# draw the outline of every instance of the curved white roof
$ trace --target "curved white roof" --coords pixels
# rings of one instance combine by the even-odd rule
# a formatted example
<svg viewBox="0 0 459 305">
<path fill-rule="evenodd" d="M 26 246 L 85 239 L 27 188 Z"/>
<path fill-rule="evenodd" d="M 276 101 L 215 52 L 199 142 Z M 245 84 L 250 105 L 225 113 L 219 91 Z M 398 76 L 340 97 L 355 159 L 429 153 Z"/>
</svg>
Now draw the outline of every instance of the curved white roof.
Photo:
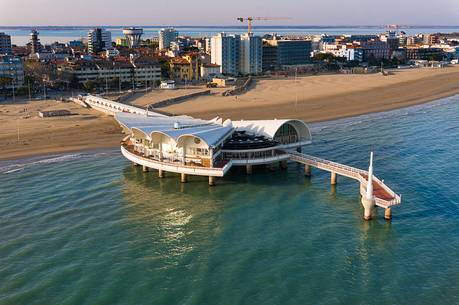
<svg viewBox="0 0 459 305">
<path fill-rule="evenodd" d="M 311 134 L 308 127 L 303 121 L 294 119 L 282 119 L 278 120 L 277 119 L 273 120 L 250 120 L 232 121 L 232 125 L 238 130 L 242 130 L 250 132 L 258 135 L 262 135 L 267 137 L 273 139 L 277 131 L 285 124 L 290 124 L 297 130 L 298 134 L 302 140 L 311 140 Z"/>
<path fill-rule="evenodd" d="M 210 147 L 216 146 L 228 135 L 233 131 L 233 126 L 226 126 L 215 122 L 196 119 L 186 116 L 164 117 L 159 117 L 155 116 L 151 117 L 143 116 L 127 113 L 115 113 L 115 119 L 122 125 L 133 132 L 141 132 L 147 138 L 151 139 L 154 133 L 161 133 L 171 138 L 180 145 L 180 139 L 187 136 L 197 137 L 206 143 Z M 179 128 L 176 128 L 178 124 Z"/>
</svg>

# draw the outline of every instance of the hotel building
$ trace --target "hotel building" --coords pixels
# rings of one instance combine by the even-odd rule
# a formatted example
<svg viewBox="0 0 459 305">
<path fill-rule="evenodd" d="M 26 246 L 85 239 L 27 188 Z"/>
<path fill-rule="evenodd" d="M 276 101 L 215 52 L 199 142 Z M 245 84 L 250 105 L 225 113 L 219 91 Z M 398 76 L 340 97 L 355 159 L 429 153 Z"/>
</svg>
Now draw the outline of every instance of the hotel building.
<svg viewBox="0 0 459 305">
<path fill-rule="evenodd" d="M 228 35 L 225 33 L 219 33 L 219 34 L 211 38 L 211 63 L 216 64 L 220 66 L 220 73 L 228 75 L 238 75 L 239 73 L 240 48 L 241 40 L 239 35 Z"/>
<path fill-rule="evenodd" d="M 101 28 L 94 28 L 96 29 L 91 29 L 88 33 L 88 49 L 89 53 L 94 54 L 98 53 L 104 50 L 108 49 L 112 47 L 112 44 L 111 33 Z"/>
<path fill-rule="evenodd" d="M 263 52 L 262 40 L 260 36 L 253 36 L 253 34 L 245 34 L 241 36 L 240 49 L 240 73 L 245 75 L 254 74 L 262 74 L 262 50 Z"/>
<path fill-rule="evenodd" d="M 12 80 L 11 84 L 5 87 L 9 89 L 14 88 L 21 87 L 24 85 L 24 71 L 23 64 L 21 58 L 7 55 L 0 55 L 0 78 L 7 78 Z"/>
<path fill-rule="evenodd" d="M 161 67 L 159 63 L 141 58 L 127 62 L 97 61 L 86 61 L 82 60 L 72 61 L 68 61 L 58 66 L 58 72 L 62 75 L 69 79 L 75 79 L 79 84 L 83 84 L 87 81 L 103 81 L 117 79 L 122 83 L 133 83 L 137 84 L 142 83 L 147 83 L 151 84 L 161 80 Z"/>
<path fill-rule="evenodd" d="M 178 33 L 175 29 L 171 28 L 164 28 L 166 29 L 161 29 L 159 33 L 159 49 L 161 50 L 165 50 L 170 48 L 172 42 L 176 42 L 178 38 Z"/>
<path fill-rule="evenodd" d="M 11 37 L 8 35 L 2 32 L 0 32 L 0 55 L 11 55 L 12 53 Z"/>
</svg>

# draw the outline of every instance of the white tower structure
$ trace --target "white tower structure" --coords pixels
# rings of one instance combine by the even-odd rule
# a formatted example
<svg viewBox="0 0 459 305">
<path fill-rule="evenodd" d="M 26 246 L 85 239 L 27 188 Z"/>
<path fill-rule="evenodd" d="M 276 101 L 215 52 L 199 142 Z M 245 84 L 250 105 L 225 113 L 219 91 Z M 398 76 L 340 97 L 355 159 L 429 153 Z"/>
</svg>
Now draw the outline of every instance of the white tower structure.
<svg viewBox="0 0 459 305">
<path fill-rule="evenodd" d="M 364 195 L 362 197 L 362 204 L 364 208 L 364 219 L 366 220 L 370 220 L 372 211 L 375 205 L 373 187 L 373 152 L 371 152 L 370 155 L 370 161 L 368 173 L 368 178 L 366 191 Z"/>
<path fill-rule="evenodd" d="M 141 37 L 143 33 L 143 29 L 139 28 L 135 28 L 131 27 L 132 28 L 125 28 L 123 29 L 123 33 L 125 36 L 129 47 L 131 48 L 135 48 L 139 46 L 141 41 Z"/>
</svg>

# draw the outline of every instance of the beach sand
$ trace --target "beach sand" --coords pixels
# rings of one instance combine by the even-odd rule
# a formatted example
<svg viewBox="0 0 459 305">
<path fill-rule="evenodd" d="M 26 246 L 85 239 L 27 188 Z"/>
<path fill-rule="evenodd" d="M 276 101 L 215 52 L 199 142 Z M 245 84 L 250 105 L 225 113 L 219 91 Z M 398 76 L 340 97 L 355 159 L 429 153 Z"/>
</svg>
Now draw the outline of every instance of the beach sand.
<svg viewBox="0 0 459 305">
<path fill-rule="evenodd" d="M 86 109 L 74 103 L 62 103 L 54 101 L 34 101 L 29 103 L 15 104 L 0 104 L 0 160 L 12 159 L 32 156 L 79 151 L 100 148 L 106 148 L 118 146 L 123 136 L 119 127 L 112 117 L 107 116 L 91 109 Z M 38 110 L 57 110 L 59 109 L 70 110 L 74 115 L 62 117 L 46 118 L 38 118 Z"/>
<path fill-rule="evenodd" d="M 199 118 L 209 119 L 217 116 L 234 119 L 249 119 L 298 118 L 310 123 L 390 110 L 419 104 L 454 95 L 459 93 L 459 66 L 442 69 L 420 69 L 396 71 L 390 77 L 379 74 L 365 75 L 326 75 L 302 77 L 297 79 L 259 80 L 251 91 L 237 97 L 224 97 L 217 93 L 222 89 L 215 90 L 213 95 L 199 97 L 183 103 L 159 109 L 176 114 L 186 114 Z M 56 153 L 62 153 L 102 148 L 117 148 L 123 136 L 119 127 L 113 118 L 91 109 L 85 109 L 73 103 L 60 103 L 53 101 L 35 101 L 30 103 L 16 104 L 0 104 L 0 160 L 11 159 Z M 164 92 L 156 90 L 131 102 L 136 105 L 144 105 L 151 102 L 174 96 L 185 90 Z M 66 109 L 76 114 L 68 117 L 41 118 L 37 116 L 39 110 L 50 110 L 52 109 Z M 19 142 L 17 138 L 19 126 Z"/>
<path fill-rule="evenodd" d="M 242 119 L 298 118 L 310 123 L 396 109 L 431 101 L 459 93 L 459 66 L 442 69 L 418 69 L 394 71 L 393 75 L 385 76 L 380 74 L 362 75 L 325 75 L 302 77 L 297 79 L 261 80 L 257 82 L 255 88 L 238 97 L 224 97 L 217 95 L 200 97 L 183 103 L 166 107 L 161 110 L 175 114 L 187 114 L 198 118 L 211 119 L 218 115 L 223 118 Z"/>
</svg>

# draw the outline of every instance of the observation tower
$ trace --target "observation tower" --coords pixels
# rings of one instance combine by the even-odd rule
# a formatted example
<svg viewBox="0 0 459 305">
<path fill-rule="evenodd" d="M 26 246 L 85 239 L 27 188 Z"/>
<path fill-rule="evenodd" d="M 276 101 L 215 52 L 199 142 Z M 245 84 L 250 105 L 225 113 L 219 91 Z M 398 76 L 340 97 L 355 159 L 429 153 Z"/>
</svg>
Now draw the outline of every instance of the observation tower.
<svg viewBox="0 0 459 305">
<path fill-rule="evenodd" d="M 123 29 L 123 33 L 125 36 L 128 43 L 128 46 L 131 48 L 135 48 L 139 46 L 140 45 L 141 37 L 143 33 L 143 29 L 139 28 L 129 27 L 131 28 L 125 28 Z"/>
</svg>

